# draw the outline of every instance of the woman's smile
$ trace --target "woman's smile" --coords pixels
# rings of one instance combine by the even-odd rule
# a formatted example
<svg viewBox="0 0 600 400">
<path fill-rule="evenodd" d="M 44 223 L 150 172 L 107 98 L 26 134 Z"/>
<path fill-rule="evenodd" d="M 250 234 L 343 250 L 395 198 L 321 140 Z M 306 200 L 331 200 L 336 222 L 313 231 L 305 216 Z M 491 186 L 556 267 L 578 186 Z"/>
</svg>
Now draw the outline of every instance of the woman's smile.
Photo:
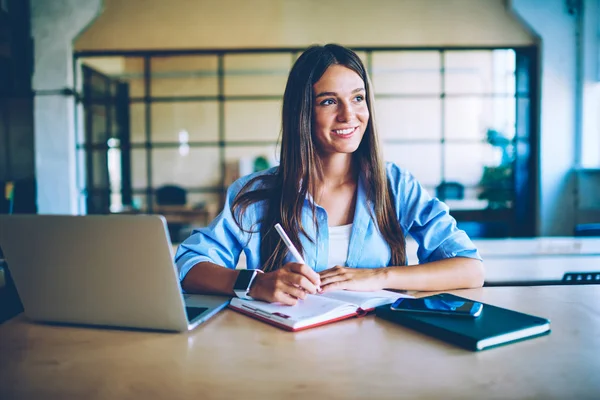
<svg viewBox="0 0 600 400">
<path fill-rule="evenodd" d="M 359 127 L 350 127 L 352 128 L 340 129 L 332 130 L 332 134 L 333 133 L 335 137 L 340 137 L 338 138 L 346 139 L 352 137 L 355 132 L 358 128 Z"/>
</svg>

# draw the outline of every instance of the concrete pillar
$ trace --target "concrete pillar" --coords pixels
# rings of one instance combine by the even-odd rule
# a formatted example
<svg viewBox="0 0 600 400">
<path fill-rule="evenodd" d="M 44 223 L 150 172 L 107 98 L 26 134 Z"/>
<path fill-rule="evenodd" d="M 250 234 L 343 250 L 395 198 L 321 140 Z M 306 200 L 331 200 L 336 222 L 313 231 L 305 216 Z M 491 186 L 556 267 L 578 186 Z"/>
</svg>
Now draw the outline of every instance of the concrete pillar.
<svg viewBox="0 0 600 400">
<path fill-rule="evenodd" d="M 30 0 L 31 10 L 31 25 L 34 44 L 34 71 L 32 85 L 35 92 L 34 110 L 37 193 L 38 212 L 42 214 L 79 214 L 76 178 L 75 108 L 73 70 L 73 43 L 76 37 L 80 33 L 102 12 L 103 0 Z"/>
<path fill-rule="evenodd" d="M 576 33 L 578 16 L 569 14 L 565 0 L 509 0 L 508 8 L 529 27 L 541 40 L 540 70 L 539 171 L 538 199 L 539 201 L 537 234 L 543 236 L 573 235 L 576 207 L 573 167 L 576 161 L 575 154 L 577 139 L 577 118 L 576 114 L 577 94 L 577 74 L 578 58 Z"/>
</svg>

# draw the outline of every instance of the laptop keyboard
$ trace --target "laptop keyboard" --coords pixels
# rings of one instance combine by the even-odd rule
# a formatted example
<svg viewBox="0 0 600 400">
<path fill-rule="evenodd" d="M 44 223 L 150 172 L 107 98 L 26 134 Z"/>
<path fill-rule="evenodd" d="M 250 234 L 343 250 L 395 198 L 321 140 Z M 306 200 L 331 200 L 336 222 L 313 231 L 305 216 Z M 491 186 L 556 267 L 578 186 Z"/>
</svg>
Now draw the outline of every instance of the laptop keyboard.
<svg viewBox="0 0 600 400">
<path fill-rule="evenodd" d="M 188 321 L 190 322 L 203 313 L 209 309 L 206 307 L 186 307 L 186 312 Z"/>
</svg>

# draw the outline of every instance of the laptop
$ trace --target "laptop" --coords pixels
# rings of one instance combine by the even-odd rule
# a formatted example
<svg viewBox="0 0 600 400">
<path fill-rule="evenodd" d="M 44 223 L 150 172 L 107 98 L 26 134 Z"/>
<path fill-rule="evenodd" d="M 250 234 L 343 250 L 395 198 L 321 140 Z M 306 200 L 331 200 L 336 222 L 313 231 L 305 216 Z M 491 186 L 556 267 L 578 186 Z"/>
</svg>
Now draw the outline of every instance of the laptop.
<svg viewBox="0 0 600 400">
<path fill-rule="evenodd" d="M 230 297 L 223 296 L 183 294 L 173 259 L 173 248 L 169 238 L 165 218 L 159 215 L 104 215 L 82 216 L 32 215 L 0 215 L 0 244 L 9 270 L 23 305 L 25 315 L 35 321 L 183 332 L 193 329 L 229 305 Z"/>
</svg>

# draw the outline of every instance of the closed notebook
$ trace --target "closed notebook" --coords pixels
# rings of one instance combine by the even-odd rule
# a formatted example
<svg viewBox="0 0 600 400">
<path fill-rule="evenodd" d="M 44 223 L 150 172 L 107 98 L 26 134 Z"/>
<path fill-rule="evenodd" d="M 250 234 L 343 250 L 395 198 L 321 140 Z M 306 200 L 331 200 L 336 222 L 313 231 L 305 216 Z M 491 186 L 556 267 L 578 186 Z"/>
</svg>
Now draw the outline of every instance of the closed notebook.
<svg viewBox="0 0 600 400">
<path fill-rule="evenodd" d="M 237 298 L 232 299 L 229 306 L 233 309 L 260 320 L 290 331 L 298 331 L 356 316 L 364 315 L 378 306 L 393 303 L 398 297 L 413 297 L 404 294 L 383 290 L 373 292 L 337 291 L 314 295 L 308 295 L 305 300 L 299 300 L 297 304 L 292 306 L 253 300 L 245 300 Z"/>
<path fill-rule="evenodd" d="M 391 310 L 389 305 L 382 306 L 376 308 L 376 316 L 382 318 L 453 344 L 473 351 L 477 351 L 526 339 L 550 333 L 550 321 L 544 318 L 539 317 L 483 303 L 483 308 L 480 316 L 476 318 L 459 317 L 455 316 L 428 315 L 402 311 Z M 455 296 L 459 299 L 468 300 L 464 298 Z"/>
</svg>

